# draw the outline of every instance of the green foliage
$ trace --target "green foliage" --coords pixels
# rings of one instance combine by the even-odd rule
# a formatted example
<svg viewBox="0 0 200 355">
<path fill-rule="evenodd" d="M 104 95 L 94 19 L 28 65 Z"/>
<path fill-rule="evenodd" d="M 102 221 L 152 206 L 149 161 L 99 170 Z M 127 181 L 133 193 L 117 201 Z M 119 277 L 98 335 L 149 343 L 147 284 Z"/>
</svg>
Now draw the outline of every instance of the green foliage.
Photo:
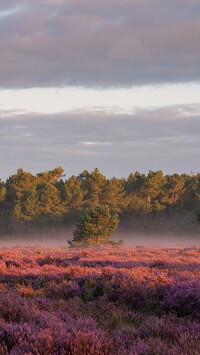
<svg viewBox="0 0 200 355">
<path fill-rule="evenodd" d="M 164 178 L 163 174 L 161 170 L 154 172 L 150 170 L 144 185 L 143 186 L 141 190 L 143 195 L 143 197 L 145 200 L 145 208 L 146 212 L 151 211 L 156 211 L 160 209 L 162 209 L 160 203 L 159 199 L 162 189 L 162 187 L 164 183 Z"/>
<path fill-rule="evenodd" d="M 199 216 L 200 204 L 200 174 L 181 174 L 164 175 L 161 170 L 155 171 L 151 171 L 146 175 L 138 172 L 132 173 L 127 178 L 119 179 L 115 178 L 107 179 L 97 168 L 90 172 L 85 170 L 77 176 L 73 176 L 63 181 L 64 176 L 62 167 L 58 167 L 52 170 L 39 173 L 34 175 L 19 168 L 16 174 L 11 175 L 5 183 L 0 180 L 0 223 L 2 232 L 5 230 L 14 231 L 34 228 L 42 225 L 44 227 L 57 224 L 65 223 L 69 221 L 76 222 L 80 215 L 85 212 L 86 208 L 102 205 L 107 205 L 112 213 L 119 213 L 121 219 L 126 215 L 130 220 L 134 218 L 143 219 L 149 216 L 174 214 L 175 215 L 182 213 L 182 220 L 189 214 L 195 216 Z"/>
<path fill-rule="evenodd" d="M 36 174 L 37 177 L 39 178 L 40 182 L 54 183 L 60 179 L 60 178 L 64 176 L 63 172 L 64 172 L 63 168 L 61 167 L 57 167 L 51 171 L 47 171 Z"/>
<path fill-rule="evenodd" d="M 38 196 L 38 205 L 39 209 L 36 221 L 37 224 L 45 226 L 50 224 L 54 224 L 58 223 L 62 221 L 62 216 L 64 209 L 61 201 L 59 192 L 57 188 L 52 184 L 51 183 L 43 182 L 37 186 Z"/>
<path fill-rule="evenodd" d="M 107 180 L 105 176 L 102 174 L 100 172 L 96 167 L 90 174 L 87 170 L 82 171 L 84 172 L 78 176 L 78 178 L 82 183 L 82 185 L 83 191 L 87 192 L 86 195 L 86 205 L 89 206 L 94 205 L 92 206 L 97 205 L 101 203 L 101 197 Z"/>
<path fill-rule="evenodd" d="M 93 245 L 97 245 L 104 244 L 108 243 L 110 239 L 110 235 L 115 231 L 118 225 L 119 221 L 117 214 L 111 214 L 108 205 L 98 205 L 100 206 L 95 206 L 87 210 L 85 214 L 81 220 L 77 225 L 76 229 L 73 234 L 74 234 L 73 240 L 68 242 L 70 246 Z"/>
<path fill-rule="evenodd" d="M 129 197 L 127 195 L 125 198 L 125 193 L 124 188 L 120 180 L 116 178 L 112 178 L 112 179 L 106 181 L 106 182 L 103 189 L 101 199 L 101 203 L 109 204 L 108 205 L 111 210 L 117 213 L 122 213 L 123 209 L 128 205 L 129 201 Z"/>
<path fill-rule="evenodd" d="M 179 174 L 175 174 L 171 175 L 167 175 L 165 179 L 165 183 L 163 187 L 161 201 L 166 204 L 169 209 L 171 210 L 172 206 L 174 206 L 176 203 L 184 193 L 185 191 L 184 184 L 185 186 L 185 181 L 183 177 L 178 175 Z"/>
<path fill-rule="evenodd" d="M 48 172 L 38 174 L 35 176 L 28 172 L 26 172 L 22 169 L 18 169 L 16 174 L 12 175 L 6 182 L 5 186 L 6 192 L 6 197 L 4 200 L 3 210 L 4 218 L 6 218 L 9 229 L 16 231 L 23 226 L 34 225 L 47 225 L 52 222 L 55 223 L 61 220 L 60 216 L 63 214 L 63 210 L 58 189 L 54 186 L 54 181 L 62 175 L 63 169 L 61 168 L 57 168 Z"/>
<path fill-rule="evenodd" d="M 83 209 L 82 208 L 85 203 L 84 198 L 87 193 L 87 190 L 83 190 L 82 188 L 82 184 L 80 180 L 78 180 L 76 176 L 71 176 L 66 182 L 62 184 L 62 198 L 64 202 L 66 208 L 66 212 Z"/>
<path fill-rule="evenodd" d="M 3 183 L 0 181 L 0 202 L 5 200 L 6 196 L 6 189 Z"/>
</svg>

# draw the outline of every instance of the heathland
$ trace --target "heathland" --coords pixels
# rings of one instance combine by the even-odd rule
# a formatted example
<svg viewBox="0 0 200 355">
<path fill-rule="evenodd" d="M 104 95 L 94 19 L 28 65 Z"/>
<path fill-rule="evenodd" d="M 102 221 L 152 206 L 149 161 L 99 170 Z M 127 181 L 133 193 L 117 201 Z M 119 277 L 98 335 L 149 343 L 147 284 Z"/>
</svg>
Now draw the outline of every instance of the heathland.
<svg viewBox="0 0 200 355">
<path fill-rule="evenodd" d="M 200 348 L 200 247 L 194 247 L 186 248 L 116 247 L 77 249 L 61 248 L 49 248 L 40 246 L 28 247 L 17 247 L 13 248 L 0 248 L 0 354 L 27 354 L 44 355 L 49 354 L 94 355 L 122 355 L 126 354 L 137 355 L 199 355 Z"/>
</svg>

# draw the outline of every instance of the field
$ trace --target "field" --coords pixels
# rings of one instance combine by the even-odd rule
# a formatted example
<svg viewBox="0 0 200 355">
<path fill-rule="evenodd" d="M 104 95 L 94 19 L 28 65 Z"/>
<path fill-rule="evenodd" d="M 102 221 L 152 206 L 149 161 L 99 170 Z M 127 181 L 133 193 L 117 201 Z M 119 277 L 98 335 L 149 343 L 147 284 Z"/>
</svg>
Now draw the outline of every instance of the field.
<svg viewBox="0 0 200 355">
<path fill-rule="evenodd" d="M 97 249 L 92 248 L 86 249 L 71 250 L 65 247 L 49 248 L 40 246 L 0 248 L 0 354 L 10 354 L 14 355 L 27 354 L 43 355 L 54 354 L 98 355 L 102 354 L 163 355 L 200 355 L 200 247 L 181 248 L 121 247 L 113 247 Z"/>
</svg>

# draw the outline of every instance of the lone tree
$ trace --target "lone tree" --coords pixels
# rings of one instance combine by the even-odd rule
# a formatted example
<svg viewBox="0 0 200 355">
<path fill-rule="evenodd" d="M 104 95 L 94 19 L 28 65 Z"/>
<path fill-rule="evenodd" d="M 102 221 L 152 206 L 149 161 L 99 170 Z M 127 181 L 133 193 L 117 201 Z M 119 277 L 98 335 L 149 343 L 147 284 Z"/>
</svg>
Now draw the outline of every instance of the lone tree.
<svg viewBox="0 0 200 355">
<path fill-rule="evenodd" d="M 77 225 L 75 230 L 73 234 L 74 236 L 73 240 L 68 242 L 71 247 L 89 245 L 96 245 L 105 244 L 110 242 L 110 236 L 117 228 L 119 221 L 117 214 L 111 214 L 108 205 L 99 205 L 88 209 L 83 217 Z"/>
</svg>

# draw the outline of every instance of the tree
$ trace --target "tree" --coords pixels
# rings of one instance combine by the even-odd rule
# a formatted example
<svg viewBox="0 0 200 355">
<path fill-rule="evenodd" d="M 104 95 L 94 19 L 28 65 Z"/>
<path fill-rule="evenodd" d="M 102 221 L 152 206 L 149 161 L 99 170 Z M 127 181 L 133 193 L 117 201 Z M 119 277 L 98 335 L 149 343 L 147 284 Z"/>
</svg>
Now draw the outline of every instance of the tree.
<svg viewBox="0 0 200 355">
<path fill-rule="evenodd" d="M 25 190 L 21 199 L 16 200 L 13 209 L 11 219 L 12 228 L 13 226 L 15 230 L 16 228 L 17 230 L 17 224 L 21 225 L 31 221 L 37 216 L 39 212 L 38 200 L 38 196 L 35 185 L 29 189 L 31 190 Z"/>
<path fill-rule="evenodd" d="M 128 205 L 125 211 L 129 213 L 134 212 L 144 212 L 146 209 L 146 202 L 143 196 L 142 192 L 146 183 L 147 178 L 146 178 L 145 174 L 141 174 L 137 171 L 136 170 L 135 174 L 130 174 L 128 178 L 124 181 L 123 185 L 126 193 L 126 198 L 127 196 L 129 200 Z"/>
<path fill-rule="evenodd" d="M 6 194 L 6 188 L 4 183 L 0 180 L 0 202 L 5 200 Z"/>
<path fill-rule="evenodd" d="M 147 176 L 146 182 L 145 183 L 142 189 L 143 197 L 145 201 L 145 211 L 148 212 L 154 212 L 163 210 L 166 207 L 160 203 L 159 198 L 160 195 L 164 184 L 164 179 L 163 172 L 160 170 L 155 172 L 151 170 L 150 170 Z"/>
<path fill-rule="evenodd" d="M 82 184 L 80 180 L 78 180 L 76 176 L 72 175 L 64 184 L 63 182 L 62 191 L 62 197 L 66 207 L 66 212 L 70 211 L 71 212 L 80 210 L 83 206 L 85 202 L 84 198 L 87 193 L 87 189 L 85 192 L 82 188 Z"/>
<path fill-rule="evenodd" d="M 42 172 L 35 175 L 39 178 L 40 182 L 54 183 L 58 181 L 61 177 L 66 176 L 63 173 L 64 171 L 62 167 L 56 167 L 55 169 L 48 171 Z"/>
<path fill-rule="evenodd" d="M 168 206 L 169 212 L 172 212 L 172 208 L 181 198 L 181 197 L 185 192 L 185 187 L 184 189 L 185 182 L 184 177 L 181 176 L 175 173 L 175 174 L 170 175 L 166 175 L 165 181 L 166 180 L 162 190 L 161 202 L 165 204 L 166 204 L 167 208 Z"/>
<path fill-rule="evenodd" d="M 108 204 L 111 210 L 117 213 L 122 213 L 123 209 L 128 205 L 129 201 L 129 197 L 125 197 L 125 193 L 124 188 L 120 180 L 114 177 L 111 179 L 106 181 L 106 183 L 102 192 L 102 195 L 100 199 L 102 204 L 103 203 Z"/>
<path fill-rule="evenodd" d="M 96 206 L 100 204 L 101 195 L 102 195 L 104 187 L 106 183 L 106 177 L 102 174 L 100 173 L 99 169 L 95 168 L 90 174 L 87 170 L 85 170 L 78 176 L 78 180 L 82 182 L 82 187 L 84 191 L 87 191 L 85 198 L 87 206 Z"/>
<path fill-rule="evenodd" d="M 87 210 L 85 214 L 81 220 L 77 225 L 75 230 L 73 234 L 74 236 L 73 240 L 68 242 L 70 246 L 75 247 L 73 246 L 96 245 L 105 244 L 109 243 L 110 239 L 110 235 L 115 231 L 118 225 L 119 221 L 117 214 L 111 214 L 108 205 L 97 205 L 99 206 L 94 206 Z"/>
<path fill-rule="evenodd" d="M 18 169 L 16 174 L 10 176 L 7 180 L 5 185 L 6 189 L 6 197 L 3 203 L 3 215 L 7 225 L 10 229 L 18 230 L 17 229 L 18 224 L 21 229 L 21 225 L 25 222 L 30 221 L 37 212 L 37 194 L 36 192 L 37 178 L 30 173 L 25 171 L 22 168 Z"/>
<path fill-rule="evenodd" d="M 44 226 L 61 222 L 63 218 L 64 207 L 62 202 L 60 196 L 59 190 L 55 187 L 55 185 L 51 183 L 44 182 L 38 185 L 37 184 L 38 201 L 38 205 L 39 211 L 36 223 L 43 225 Z"/>
</svg>

